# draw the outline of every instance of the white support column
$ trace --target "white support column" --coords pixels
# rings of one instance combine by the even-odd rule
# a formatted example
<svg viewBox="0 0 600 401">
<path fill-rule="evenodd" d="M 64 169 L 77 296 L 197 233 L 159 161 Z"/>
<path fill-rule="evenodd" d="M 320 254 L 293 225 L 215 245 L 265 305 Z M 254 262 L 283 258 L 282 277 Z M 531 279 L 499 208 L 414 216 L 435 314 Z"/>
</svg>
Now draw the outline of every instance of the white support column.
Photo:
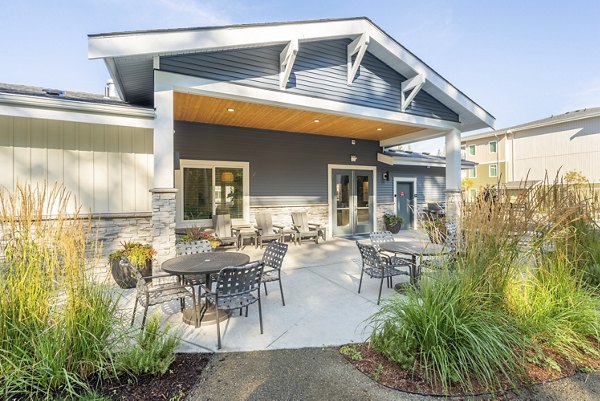
<svg viewBox="0 0 600 401">
<path fill-rule="evenodd" d="M 154 100 L 156 112 L 153 141 L 154 163 L 152 198 L 152 244 L 157 253 L 156 258 L 157 266 L 167 259 L 175 256 L 175 227 L 176 205 L 176 190 L 174 186 L 174 99 L 172 87 L 167 89 L 155 89 Z"/>
<path fill-rule="evenodd" d="M 462 199 L 461 190 L 461 132 L 457 129 L 452 129 L 446 133 L 445 139 L 446 151 L 446 215 L 447 223 L 455 224 L 457 228 L 456 232 L 460 232 L 459 227 L 460 223 Z M 449 241 L 456 244 L 458 238 L 450 238 Z"/>
</svg>

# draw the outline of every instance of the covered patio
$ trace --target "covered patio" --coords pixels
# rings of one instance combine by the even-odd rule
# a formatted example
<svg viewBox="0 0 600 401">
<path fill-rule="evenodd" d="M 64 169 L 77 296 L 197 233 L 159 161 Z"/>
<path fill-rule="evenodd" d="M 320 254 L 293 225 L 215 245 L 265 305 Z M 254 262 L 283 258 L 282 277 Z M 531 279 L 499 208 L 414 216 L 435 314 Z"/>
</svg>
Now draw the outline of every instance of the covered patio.
<svg viewBox="0 0 600 401">
<path fill-rule="evenodd" d="M 369 336 L 370 332 L 366 325 L 367 319 L 378 310 L 377 299 L 380 280 L 364 277 L 361 293 L 357 293 L 360 274 L 360 255 L 354 240 L 337 238 L 320 244 L 306 243 L 300 246 L 290 245 L 282 269 L 282 281 L 286 303 L 283 307 L 277 283 L 269 283 L 268 296 L 262 295 L 264 334 L 260 335 L 257 305 L 250 306 L 248 317 L 240 316 L 235 312 L 221 324 L 223 352 L 303 348 L 308 347 L 334 346 L 363 341 Z M 182 332 L 183 343 L 180 351 L 187 352 L 217 351 L 216 324 L 203 325 L 199 328 L 183 323 L 178 301 L 150 308 L 149 315 L 159 310 L 163 320 Z M 406 230 L 396 236 L 396 241 L 407 241 L 414 240 L 429 242 L 424 232 Z M 136 290 L 124 290 L 122 302 L 123 313 L 130 317 Z M 264 249 L 247 247 L 240 252 L 247 253 L 252 261 L 261 258 Z M 384 285 L 382 299 L 396 293 Z M 408 281 L 408 276 L 400 276 L 393 283 Z M 141 316 L 138 312 L 135 324 L 139 326 Z"/>
</svg>

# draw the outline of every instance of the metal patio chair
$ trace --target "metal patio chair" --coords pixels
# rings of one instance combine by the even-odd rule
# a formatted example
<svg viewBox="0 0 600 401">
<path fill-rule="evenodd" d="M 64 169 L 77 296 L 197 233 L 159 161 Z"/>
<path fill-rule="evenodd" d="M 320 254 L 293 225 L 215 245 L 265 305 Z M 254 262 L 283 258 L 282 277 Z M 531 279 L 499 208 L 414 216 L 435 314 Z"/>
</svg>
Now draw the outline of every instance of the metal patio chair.
<svg viewBox="0 0 600 401">
<path fill-rule="evenodd" d="M 412 262 L 408 257 L 402 257 L 392 253 L 381 251 L 380 246 L 382 243 L 391 242 L 395 242 L 393 235 L 390 231 L 379 231 L 370 233 L 370 237 L 371 245 L 375 247 L 378 252 L 388 257 L 393 265 L 400 267 L 401 266 L 407 266 L 409 267 Z"/>
<path fill-rule="evenodd" d="M 282 234 L 283 226 L 273 224 L 271 214 L 267 213 L 258 213 L 255 215 L 256 223 L 256 231 L 257 235 L 256 248 L 260 245 L 261 249 L 265 242 L 278 241 L 282 241 Z"/>
<path fill-rule="evenodd" d="M 212 219 L 213 223 L 214 233 L 217 238 L 223 246 L 234 246 L 239 249 L 238 232 L 232 227 L 231 218 L 229 214 L 215 214 Z"/>
<path fill-rule="evenodd" d="M 176 243 L 176 255 L 178 256 L 202 253 L 212 252 L 213 250 L 211 243 L 207 240 L 199 240 L 195 241 Z M 196 286 L 194 285 L 200 286 L 206 283 L 205 275 L 188 275 L 183 277 L 184 283 L 189 286 Z M 198 303 L 200 302 L 201 292 L 201 288 L 199 286 L 198 290 Z"/>
<path fill-rule="evenodd" d="M 381 280 L 380 283 L 377 305 L 380 304 L 381 295 L 384 278 L 386 279 L 388 288 L 392 288 L 393 285 L 392 278 L 398 275 L 406 275 L 410 276 L 410 272 L 406 272 L 398 269 L 397 267 L 393 265 L 389 257 L 379 253 L 373 245 L 362 244 L 358 241 L 355 241 L 358 247 L 362 258 L 362 265 L 358 291 L 360 294 L 362 283 L 363 275 L 365 272 L 372 278 L 376 278 Z"/>
<path fill-rule="evenodd" d="M 134 269 L 137 277 L 136 296 L 131 323 L 132 327 L 134 323 L 138 302 L 144 309 L 141 328 L 144 328 L 149 306 L 153 306 L 179 299 L 182 312 L 185 307 L 185 297 L 191 297 L 193 302 L 194 310 L 196 310 L 196 300 L 194 287 L 181 284 L 178 277 L 168 274 L 160 274 L 149 276 L 142 276 L 138 269 Z M 195 327 L 199 326 L 199 319 L 197 315 Z M 129 263 L 124 260 L 119 263 Z"/>
<path fill-rule="evenodd" d="M 299 245 L 304 238 L 313 239 L 318 245 L 319 236 L 322 236 L 325 240 L 325 228 L 319 224 L 315 223 L 308 223 L 308 214 L 305 212 L 292 212 L 291 215 L 294 229 L 296 230 L 296 237 Z"/>
<path fill-rule="evenodd" d="M 200 313 L 200 322 L 208 307 L 209 303 L 215 306 L 216 312 L 217 331 L 218 339 L 218 349 L 221 349 L 221 340 L 219 314 L 220 311 L 226 311 L 239 310 L 241 315 L 243 307 L 247 318 L 248 314 L 248 306 L 254 303 L 258 303 L 260 331 L 263 335 L 262 309 L 261 305 L 260 290 L 261 279 L 263 274 L 264 261 L 256 261 L 237 267 L 227 267 L 222 269 L 218 274 L 214 291 L 204 285 L 207 301 L 204 305 Z"/>
<path fill-rule="evenodd" d="M 267 288 L 267 282 L 271 282 L 278 281 L 280 289 L 283 307 L 285 303 L 281 279 L 281 270 L 283 261 L 288 249 L 288 245 L 281 242 L 269 242 L 261 260 L 264 264 L 266 270 L 264 270 L 261 281 L 262 281 L 266 295 L 268 295 Z"/>
</svg>

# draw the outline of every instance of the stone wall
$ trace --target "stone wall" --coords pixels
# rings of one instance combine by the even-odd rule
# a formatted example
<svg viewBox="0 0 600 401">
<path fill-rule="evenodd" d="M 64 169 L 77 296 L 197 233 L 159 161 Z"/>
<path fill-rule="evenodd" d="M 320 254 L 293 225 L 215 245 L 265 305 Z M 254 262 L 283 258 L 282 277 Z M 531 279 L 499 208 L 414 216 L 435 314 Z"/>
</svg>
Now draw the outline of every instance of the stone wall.
<svg viewBox="0 0 600 401">
<path fill-rule="evenodd" d="M 151 213 L 132 213 L 130 214 L 100 215 L 93 216 L 91 220 L 92 229 L 92 233 L 97 239 L 99 246 L 100 265 L 105 267 L 108 263 L 108 256 L 114 251 L 124 242 L 133 241 L 152 244 Z"/>
<path fill-rule="evenodd" d="M 310 223 L 318 223 L 326 226 L 328 223 L 328 205 L 324 204 L 319 204 L 317 205 L 291 206 L 251 206 L 250 211 L 250 222 L 254 225 L 256 221 L 255 217 L 256 213 L 270 213 L 274 224 L 288 227 L 292 225 L 291 212 L 307 212 Z"/>
<path fill-rule="evenodd" d="M 157 252 L 155 260 L 155 270 L 166 260 L 175 256 L 175 248 L 176 236 L 175 232 L 176 198 L 177 189 L 155 189 L 150 191 L 152 192 L 152 245 Z"/>
<path fill-rule="evenodd" d="M 378 203 L 376 210 L 376 220 L 377 226 L 374 231 L 382 231 L 386 230 L 385 225 L 383 218 L 383 214 L 396 214 L 395 207 L 395 203 Z"/>
</svg>

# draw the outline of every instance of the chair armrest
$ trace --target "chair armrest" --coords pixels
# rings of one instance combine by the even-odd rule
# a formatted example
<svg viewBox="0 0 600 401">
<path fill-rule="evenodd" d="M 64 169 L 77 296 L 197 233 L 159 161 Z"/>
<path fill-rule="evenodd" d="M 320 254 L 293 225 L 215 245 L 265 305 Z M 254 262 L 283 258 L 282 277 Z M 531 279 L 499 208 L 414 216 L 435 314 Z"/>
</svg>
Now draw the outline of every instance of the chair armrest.
<svg viewBox="0 0 600 401">
<path fill-rule="evenodd" d="M 170 277 L 177 278 L 177 276 L 169 273 L 162 273 L 153 275 L 148 276 L 144 276 L 143 279 L 145 280 L 157 278 L 163 278 Z"/>
<path fill-rule="evenodd" d="M 319 223 L 308 223 L 309 226 L 312 226 L 318 228 L 322 228 L 323 226 Z"/>
</svg>

